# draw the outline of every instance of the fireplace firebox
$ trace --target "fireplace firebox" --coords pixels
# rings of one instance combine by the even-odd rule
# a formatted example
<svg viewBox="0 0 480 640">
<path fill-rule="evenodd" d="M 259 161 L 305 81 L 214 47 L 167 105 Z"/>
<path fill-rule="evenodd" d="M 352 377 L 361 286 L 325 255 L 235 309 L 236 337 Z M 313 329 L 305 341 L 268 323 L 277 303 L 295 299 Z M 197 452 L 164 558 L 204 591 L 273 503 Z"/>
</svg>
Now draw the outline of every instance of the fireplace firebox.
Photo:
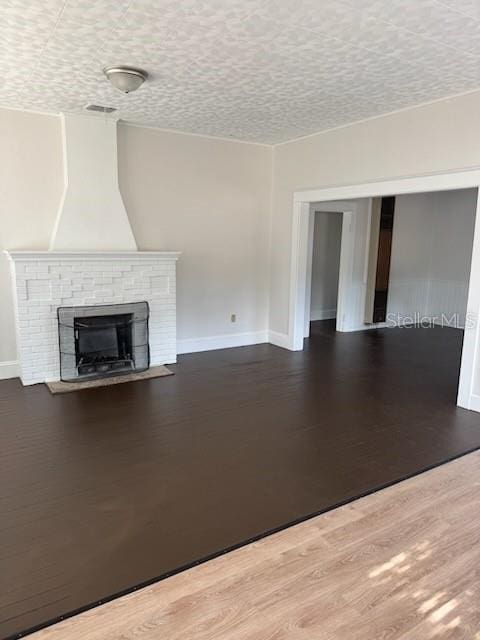
<svg viewBox="0 0 480 640">
<path fill-rule="evenodd" d="M 116 375 L 147 370 L 149 365 L 148 324 L 149 310 L 147 301 L 123 304 L 71 307 L 59 307 L 58 312 L 60 358 L 60 374 L 61 380 L 70 382 Z"/>
</svg>

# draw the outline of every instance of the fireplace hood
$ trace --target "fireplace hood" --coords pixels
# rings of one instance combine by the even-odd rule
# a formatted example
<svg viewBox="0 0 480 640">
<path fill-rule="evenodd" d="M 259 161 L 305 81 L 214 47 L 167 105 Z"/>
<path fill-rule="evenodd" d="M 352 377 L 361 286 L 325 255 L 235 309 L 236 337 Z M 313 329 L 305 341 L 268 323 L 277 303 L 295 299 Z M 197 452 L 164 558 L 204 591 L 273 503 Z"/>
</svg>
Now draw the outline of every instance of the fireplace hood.
<svg viewBox="0 0 480 640">
<path fill-rule="evenodd" d="M 137 251 L 137 245 L 119 189 L 118 180 L 117 139 L 117 120 L 93 115 L 62 114 L 63 157 L 64 161 L 64 191 L 50 242 L 50 251 Z"/>
</svg>

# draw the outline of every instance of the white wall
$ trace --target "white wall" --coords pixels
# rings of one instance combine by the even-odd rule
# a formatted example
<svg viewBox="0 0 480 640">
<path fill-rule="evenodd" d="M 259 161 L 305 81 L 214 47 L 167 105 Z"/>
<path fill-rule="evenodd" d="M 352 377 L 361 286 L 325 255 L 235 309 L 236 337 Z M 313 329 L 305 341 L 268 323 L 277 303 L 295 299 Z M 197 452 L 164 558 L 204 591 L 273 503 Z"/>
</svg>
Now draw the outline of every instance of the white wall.
<svg viewBox="0 0 480 640">
<path fill-rule="evenodd" d="M 464 326 L 467 303 L 474 233 L 477 193 L 477 189 L 464 190 L 433 194 L 433 224 L 435 231 L 433 236 L 431 265 L 430 272 L 430 288 L 428 302 L 428 315 L 437 317 L 443 313 L 449 317 L 459 313 L 459 326 Z"/>
<path fill-rule="evenodd" d="M 354 206 L 355 213 L 352 223 L 352 261 L 344 284 L 343 299 L 343 307 L 339 312 L 343 317 L 341 323 L 342 331 L 357 331 L 365 328 L 365 301 L 367 290 L 367 238 L 369 230 L 369 213 L 371 205 L 371 198 L 361 198 L 351 201 Z M 339 324 L 337 318 L 337 329 Z"/>
<path fill-rule="evenodd" d="M 186 253 L 179 264 L 179 299 L 178 336 L 185 341 L 205 336 L 265 331 L 269 304 L 269 328 L 281 336 L 288 332 L 288 319 L 293 192 L 299 190 L 480 166 L 480 91 L 471 94 L 404 111 L 277 146 L 273 151 L 273 188 L 270 243 L 268 243 L 271 163 L 272 150 L 266 147 L 188 136 L 121 125 L 119 133 L 120 184 L 139 248 L 180 249 Z M 1 110 L 0 115 L 0 248 L 47 248 L 62 189 L 60 121 L 55 117 Z M 12 307 L 5 260 L 1 256 L 0 362 L 15 359 Z M 238 313 L 238 324 L 229 324 L 230 313 Z M 270 249 L 269 298 L 267 291 L 269 245 Z"/>
<path fill-rule="evenodd" d="M 117 143 L 117 120 L 84 114 L 62 114 L 61 123 L 63 134 L 64 174 L 65 188 L 52 234 L 50 245 L 50 249 L 56 251 L 84 251 L 123 250 L 136 251 L 137 247 L 125 207 L 119 191 L 119 181 Z"/>
<path fill-rule="evenodd" d="M 63 189 L 62 139 L 59 118 L 5 110 L 0 110 L 0 377 L 9 374 L 11 368 L 1 363 L 16 361 L 16 349 L 11 286 L 8 264 L 1 250 L 18 248 L 47 249 Z"/>
<path fill-rule="evenodd" d="M 371 206 L 371 197 L 331 202 L 312 203 L 309 208 L 310 219 L 308 225 L 308 234 L 312 234 L 312 241 L 314 233 L 313 217 L 319 214 L 315 210 L 325 211 L 332 215 L 334 211 L 347 213 L 336 213 L 341 219 L 340 229 L 341 233 L 340 246 L 340 263 L 338 271 L 339 279 L 341 291 L 341 296 L 337 301 L 337 331 L 354 331 L 364 328 L 364 314 L 367 282 L 366 277 L 367 249 L 367 238 L 369 231 L 369 214 Z M 310 316 L 312 289 L 311 275 L 313 275 L 313 242 L 311 252 L 307 251 L 306 271 L 305 314 L 307 321 Z M 304 325 L 304 336 L 309 335 L 307 323 Z M 277 335 L 274 335 L 274 344 L 281 343 Z M 283 344 L 290 344 L 285 336 Z"/>
<path fill-rule="evenodd" d="M 427 316 L 428 308 L 428 297 L 430 285 L 430 267 L 433 244 L 432 210 L 433 200 L 431 193 L 396 196 L 396 200 L 392 246 L 390 276 L 387 311 L 389 322 L 395 323 L 397 318 L 414 317 L 416 313 Z"/>
<path fill-rule="evenodd" d="M 118 136 L 120 190 L 140 249 L 171 249 L 183 252 L 178 263 L 177 288 L 177 330 L 180 352 L 196 350 L 198 338 L 267 332 L 268 326 L 268 265 L 271 189 L 271 149 L 267 147 L 164 132 L 152 129 L 121 125 Z M 232 325 L 230 318 L 233 312 L 238 321 Z"/>
<path fill-rule="evenodd" d="M 311 297 L 310 320 L 318 320 L 336 317 L 341 242 L 342 228 L 342 213 L 318 211 L 314 213 L 314 225 L 311 286 Z"/>
<path fill-rule="evenodd" d="M 285 335 L 288 331 L 289 296 L 293 193 L 298 190 L 320 188 L 334 185 L 349 184 L 480 166 L 480 91 L 471 94 L 412 109 L 319 134 L 275 147 L 271 251 L 270 306 L 270 329 Z"/>
<path fill-rule="evenodd" d="M 268 147 L 172 133 L 120 124 L 118 134 L 119 180 L 122 194 L 139 249 L 170 249 L 183 251 L 178 266 L 177 328 L 181 352 L 218 346 L 217 335 L 228 345 L 265 338 L 268 327 L 268 250 L 269 244 L 272 150 Z M 63 189 L 61 125 L 59 117 L 4 110 L 0 110 L 0 249 L 47 249 Z M 16 360 L 13 312 L 7 263 L 2 254 L 0 260 L 0 363 Z M 230 313 L 237 313 L 237 323 L 230 323 Z M 0 376 L 11 369 L 0 364 Z"/>
<path fill-rule="evenodd" d="M 391 322 L 420 316 L 440 319 L 443 313 L 448 319 L 458 314 L 459 326 L 464 326 L 466 310 L 477 194 L 475 189 L 397 196 L 396 200 L 388 306 L 388 318 Z"/>
<path fill-rule="evenodd" d="M 343 329 L 346 331 L 354 331 L 364 328 L 365 308 L 367 281 L 368 244 L 369 236 L 369 216 L 371 205 L 371 198 L 354 200 L 356 207 L 356 212 L 354 221 L 353 258 L 350 286 L 345 295 L 346 301 L 344 308 L 344 322 Z"/>
</svg>

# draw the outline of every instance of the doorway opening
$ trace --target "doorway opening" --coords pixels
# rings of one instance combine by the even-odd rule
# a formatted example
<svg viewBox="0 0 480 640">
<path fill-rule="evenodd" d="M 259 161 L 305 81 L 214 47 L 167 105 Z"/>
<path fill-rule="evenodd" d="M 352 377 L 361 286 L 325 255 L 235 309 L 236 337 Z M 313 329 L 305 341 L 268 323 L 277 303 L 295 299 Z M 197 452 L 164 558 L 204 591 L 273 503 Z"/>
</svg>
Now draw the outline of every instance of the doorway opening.
<svg viewBox="0 0 480 640">
<path fill-rule="evenodd" d="M 338 291 L 340 267 L 343 216 L 340 212 L 326 211 L 312 204 L 313 226 L 313 232 L 309 236 L 310 244 L 309 248 L 311 267 L 309 271 L 310 283 L 307 287 L 310 293 L 306 311 L 306 322 L 309 326 L 311 322 L 323 320 L 336 320 L 337 316 Z M 308 336 L 308 326 L 306 334 Z"/>
<path fill-rule="evenodd" d="M 449 186 L 459 188 L 436 188 L 431 177 L 399 180 L 386 183 L 304 192 L 295 195 L 293 250 L 289 331 L 290 349 L 303 349 L 303 338 L 309 335 L 313 295 L 312 286 L 318 278 L 314 271 L 314 252 L 309 245 L 315 241 L 315 212 L 319 203 L 324 211 L 343 212 L 336 319 L 336 331 L 422 327 L 455 329 L 460 337 L 456 341 L 458 354 L 452 355 L 451 365 L 459 379 L 457 403 L 463 407 L 480 411 L 480 389 L 475 388 L 475 353 L 479 338 L 477 318 L 480 299 L 480 232 L 477 213 L 478 203 L 478 175 L 474 172 L 467 179 L 463 173 L 450 177 Z M 324 198 L 328 195 L 368 193 L 372 195 L 363 198 L 329 201 Z M 389 211 L 388 224 L 383 225 L 380 217 L 375 218 L 375 207 L 382 211 L 382 200 L 387 202 Z M 372 249 L 372 235 L 376 232 L 385 235 Z M 372 264 L 372 250 L 376 258 Z M 346 225 L 346 214 L 351 220 Z M 431 189 L 421 189 L 428 184 Z"/>
</svg>

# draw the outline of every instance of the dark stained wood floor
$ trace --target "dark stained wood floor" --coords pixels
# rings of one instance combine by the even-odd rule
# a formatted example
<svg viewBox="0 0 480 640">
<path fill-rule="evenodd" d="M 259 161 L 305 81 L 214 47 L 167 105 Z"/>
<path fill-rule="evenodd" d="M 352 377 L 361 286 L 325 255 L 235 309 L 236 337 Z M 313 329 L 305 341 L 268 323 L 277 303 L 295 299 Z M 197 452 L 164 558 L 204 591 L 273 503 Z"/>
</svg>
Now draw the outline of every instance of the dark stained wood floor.
<svg viewBox="0 0 480 640">
<path fill-rule="evenodd" d="M 316 323 L 304 352 L 292 353 L 267 344 L 180 357 L 175 376 L 54 396 L 42 385 L 22 389 L 18 379 L 0 382 L 0 595 L 0 638 L 11 636 L 226 549 L 480 447 L 480 415 L 455 407 L 462 333 L 451 329 L 388 329 L 346 334 L 334 334 L 329 323 Z"/>
</svg>

